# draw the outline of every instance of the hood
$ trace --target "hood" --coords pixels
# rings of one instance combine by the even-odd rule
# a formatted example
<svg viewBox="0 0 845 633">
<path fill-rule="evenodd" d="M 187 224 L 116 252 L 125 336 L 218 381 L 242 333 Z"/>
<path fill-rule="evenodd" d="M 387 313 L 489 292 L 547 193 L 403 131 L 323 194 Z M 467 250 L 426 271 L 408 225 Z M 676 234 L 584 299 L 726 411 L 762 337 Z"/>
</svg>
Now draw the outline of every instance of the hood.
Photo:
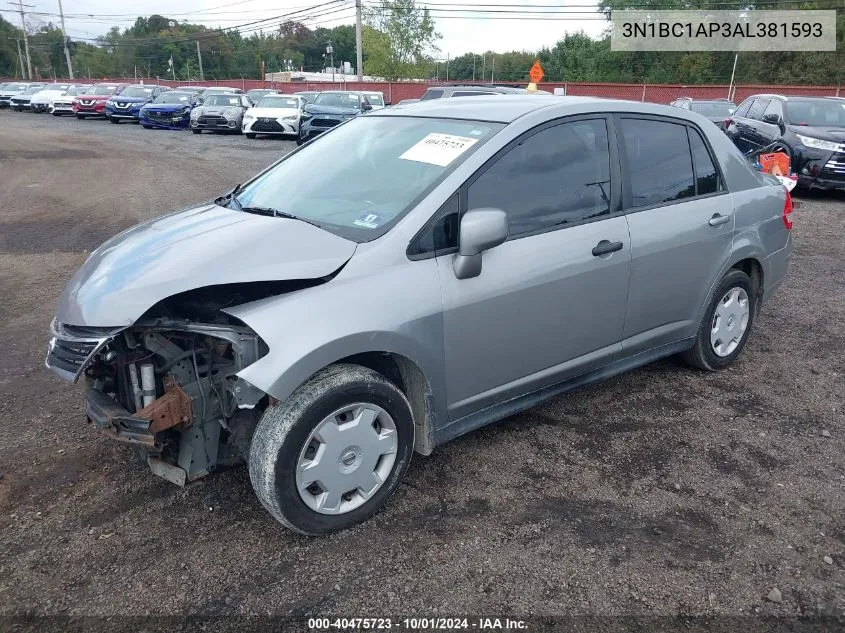
<svg viewBox="0 0 845 633">
<path fill-rule="evenodd" d="M 255 117 L 279 119 L 286 117 L 299 115 L 299 108 L 261 108 L 253 107 L 248 110 L 247 114 Z"/>
<path fill-rule="evenodd" d="M 149 103 L 142 108 L 146 112 L 154 112 L 177 113 L 181 112 L 184 110 L 190 110 L 191 108 L 188 104 L 174 103 L 155 104 Z"/>
<path fill-rule="evenodd" d="M 845 127 L 819 126 L 812 126 L 790 125 L 790 128 L 794 133 L 823 140 L 837 142 L 845 142 Z"/>
<path fill-rule="evenodd" d="M 345 108 L 330 106 L 323 106 L 312 104 L 306 107 L 306 111 L 311 114 L 318 115 L 324 114 L 337 115 L 355 115 L 359 114 L 359 110 L 356 108 Z"/>
<path fill-rule="evenodd" d="M 18 95 L 22 93 L 25 89 L 21 89 L 19 90 L 4 90 L 0 91 L 0 96 L 5 97 L 10 97 Z"/>
<path fill-rule="evenodd" d="M 70 281 L 59 299 L 56 316 L 60 323 L 81 326 L 104 327 L 130 325 L 159 300 L 193 289 L 221 284 L 264 281 L 307 280 L 329 275 L 346 263 L 355 251 L 357 244 L 299 220 L 254 215 L 209 204 L 166 215 L 136 226 L 114 237 L 95 250 Z"/>
<path fill-rule="evenodd" d="M 79 95 L 74 98 L 83 101 L 105 101 L 113 97 L 115 95 Z"/>
<path fill-rule="evenodd" d="M 112 95 L 109 100 L 115 102 L 135 104 L 142 104 L 151 101 L 151 97 L 123 97 L 119 95 Z"/>
</svg>

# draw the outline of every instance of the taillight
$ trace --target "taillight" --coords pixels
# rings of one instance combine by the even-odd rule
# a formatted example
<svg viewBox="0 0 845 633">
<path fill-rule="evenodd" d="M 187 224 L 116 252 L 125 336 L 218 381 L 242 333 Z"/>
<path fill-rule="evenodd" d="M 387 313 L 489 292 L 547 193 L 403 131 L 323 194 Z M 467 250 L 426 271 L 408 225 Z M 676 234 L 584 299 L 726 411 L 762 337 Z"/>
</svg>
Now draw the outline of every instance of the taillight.
<svg viewBox="0 0 845 633">
<path fill-rule="evenodd" d="M 786 191 L 786 196 L 782 215 L 782 219 L 785 227 L 787 230 L 791 230 L 793 223 L 790 217 L 794 210 L 794 207 L 791 195 L 789 191 Z"/>
</svg>

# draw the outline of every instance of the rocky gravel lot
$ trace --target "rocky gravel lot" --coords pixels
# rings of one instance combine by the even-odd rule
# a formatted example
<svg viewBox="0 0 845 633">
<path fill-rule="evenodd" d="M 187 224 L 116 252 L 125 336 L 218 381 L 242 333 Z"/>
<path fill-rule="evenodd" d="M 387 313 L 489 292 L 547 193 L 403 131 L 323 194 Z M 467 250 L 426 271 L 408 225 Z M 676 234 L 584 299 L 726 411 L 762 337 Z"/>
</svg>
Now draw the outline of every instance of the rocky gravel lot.
<svg viewBox="0 0 845 633">
<path fill-rule="evenodd" d="M 762 618 L 826 617 L 814 630 L 841 630 L 845 622 L 845 194 L 800 194 L 794 232 L 796 244 L 790 275 L 776 297 L 765 305 L 741 361 L 724 373 L 704 374 L 669 359 L 557 399 L 443 446 L 428 458 L 415 457 L 404 484 L 383 513 L 362 526 L 323 539 L 289 534 L 266 514 L 253 495 L 245 467 L 231 469 L 181 489 L 151 475 L 128 448 L 109 441 L 84 421 L 81 389 L 61 381 L 43 367 L 49 322 L 58 293 L 89 252 L 109 236 L 144 219 L 219 195 L 294 147 L 287 141 L 144 130 L 138 127 L 2 111 L 0 115 L 0 526 L 0 616 L 106 616 L 116 622 L 127 616 L 288 616 L 300 621 L 311 615 L 607 616 L 620 627 L 635 615 L 657 624 L 697 616 L 738 623 L 735 630 L 747 629 Z"/>
</svg>

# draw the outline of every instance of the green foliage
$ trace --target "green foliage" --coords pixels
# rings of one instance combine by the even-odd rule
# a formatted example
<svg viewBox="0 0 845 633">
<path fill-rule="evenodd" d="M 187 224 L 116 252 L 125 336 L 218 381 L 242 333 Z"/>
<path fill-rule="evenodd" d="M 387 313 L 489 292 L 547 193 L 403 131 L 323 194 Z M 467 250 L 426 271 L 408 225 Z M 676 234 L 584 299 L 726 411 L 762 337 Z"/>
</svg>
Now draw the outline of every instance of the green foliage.
<svg viewBox="0 0 845 633">
<path fill-rule="evenodd" d="M 424 77 L 431 64 L 429 53 L 437 51 L 436 43 L 441 38 L 427 9 L 417 8 L 414 0 L 383 0 L 376 5 L 366 10 L 365 17 L 368 28 L 367 38 L 362 37 L 362 46 L 369 56 L 365 64 L 366 74 L 392 79 Z M 372 46 L 368 46 L 368 39 Z"/>
</svg>

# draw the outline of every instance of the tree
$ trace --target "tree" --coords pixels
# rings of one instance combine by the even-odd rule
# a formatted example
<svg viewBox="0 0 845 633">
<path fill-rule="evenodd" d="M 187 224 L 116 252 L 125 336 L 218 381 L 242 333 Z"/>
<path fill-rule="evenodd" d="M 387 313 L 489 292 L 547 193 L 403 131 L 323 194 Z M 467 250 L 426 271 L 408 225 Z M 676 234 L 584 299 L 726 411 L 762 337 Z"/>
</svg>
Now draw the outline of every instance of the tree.
<svg viewBox="0 0 845 633">
<path fill-rule="evenodd" d="M 428 9 L 417 8 L 414 0 L 383 0 L 365 12 L 365 20 L 370 29 L 369 36 L 370 44 L 379 46 L 380 50 L 374 51 L 364 44 L 364 50 L 368 52 L 368 60 L 365 67 L 367 74 L 382 76 L 388 79 L 413 78 L 423 77 L 430 66 L 429 54 L 439 50 L 436 45 L 441 36 L 436 30 Z"/>
</svg>

